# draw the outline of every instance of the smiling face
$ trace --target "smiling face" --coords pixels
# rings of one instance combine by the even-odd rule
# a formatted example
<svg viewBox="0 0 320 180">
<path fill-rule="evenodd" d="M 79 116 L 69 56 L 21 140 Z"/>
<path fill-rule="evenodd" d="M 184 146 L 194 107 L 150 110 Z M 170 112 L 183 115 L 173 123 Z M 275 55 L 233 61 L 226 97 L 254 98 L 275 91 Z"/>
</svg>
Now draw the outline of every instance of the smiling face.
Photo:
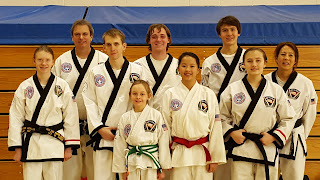
<svg viewBox="0 0 320 180">
<path fill-rule="evenodd" d="M 48 52 L 41 50 L 35 54 L 34 61 L 33 61 L 36 67 L 37 73 L 42 74 L 49 74 L 51 73 L 51 69 L 54 64 L 54 60 L 52 54 Z"/>
<path fill-rule="evenodd" d="M 137 84 L 132 86 L 130 94 L 130 98 L 132 102 L 135 109 L 143 109 L 146 105 L 148 101 L 151 97 L 151 94 L 147 92 L 147 91 L 143 84 Z"/>
<path fill-rule="evenodd" d="M 263 72 L 264 67 L 265 69 L 266 63 L 263 54 L 263 53 L 257 50 L 254 50 L 247 53 L 246 54 L 244 58 L 244 66 L 247 71 L 248 75 L 252 76 L 256 76 L 258 75 L 260 76 Z"/>
<path fill-rule="evenodd" d="M 180 74 L 182 78 L 182 82 L 185 84 L 190 82 L 195 84 L 197 75 L 200 71 L 200 70 L 198 67 L 198 65 L 196 59 L 190 56 L 186 56 L 182 58 L 180 63 L 178 67 L 178 71 Z"/>
<path fill-rule="evenodd" d="M 151 33 L 149 42 L 147 43 L 151 45 L 151 49 L 153 52 L 157 52 L 166 51 L 167 49 L 167 47 L 170 41 L 168 36 L 164 28 L 159 29 L 155 28 L 152 33 Z"/>
<path fill-rule="evenodd" d="M 277 59 L 276 57 L 276 62 L 278 66 L 279 71 L 292 71 L 294 66 L 296 62 L 296 59 L 294 50 L 290 47 L 286 45 L 280 49 Z"/>
<path fill-rule="evenodd" d="M 229 46 L 237 44 L 237 40 L 240 35 L 236 26 L 228 25 L 222 25 L 220 29 L 220 33 L 219 37 L 220 37 L 223 43 L 223 45 L 227 45 Z"/>
<path fill-rule="evenodd" d="M 78 25 L 74 28 L 72 36 L 72 40 L 74 43 L 76 48 L 83 48 L 90 47 L 92 39 L 93 39 L 93 35 L 90 34 L 90 31 L 88 26 L 86 25 Z"/>
</svg>

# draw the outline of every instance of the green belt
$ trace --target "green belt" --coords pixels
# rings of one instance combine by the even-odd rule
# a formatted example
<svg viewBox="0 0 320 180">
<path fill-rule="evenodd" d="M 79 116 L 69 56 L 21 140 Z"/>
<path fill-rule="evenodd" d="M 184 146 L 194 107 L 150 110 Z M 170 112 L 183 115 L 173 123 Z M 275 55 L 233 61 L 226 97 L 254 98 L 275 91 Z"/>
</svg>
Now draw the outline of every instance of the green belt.
<svg viewBox="0 0 320 180">
<path fill-rule="evenodd" d="M 135 154 L 139 155 L 139 156 L 143 154 L 147 156 L 152 159 L 152 160 L 155 164 L 161 173 L 162 171 L 162 170 L 161 166 L 159 162 L 152 154 L 156 152 L 158 152 L 158 144 L 154 144 L 156 145 L 152 145 L 134 146 L 128 145 L 129 151 L 127 155 L 127 160 L 126 165 L 127 171 L 128 173 L 128 158 L 130 155 L 135 153 Z"/>
</svg>

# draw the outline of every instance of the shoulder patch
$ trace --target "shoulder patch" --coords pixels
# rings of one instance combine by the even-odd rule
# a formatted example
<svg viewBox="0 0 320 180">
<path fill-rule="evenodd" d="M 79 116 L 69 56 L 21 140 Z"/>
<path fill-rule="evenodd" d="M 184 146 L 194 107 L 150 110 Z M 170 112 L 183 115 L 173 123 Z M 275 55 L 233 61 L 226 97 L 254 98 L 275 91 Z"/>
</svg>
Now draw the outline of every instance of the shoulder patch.
<svg viewBox="0 0 320 180">
<path fill-rule="evenodd" d="M 221 65 L 218 63 L 213 63 L 211 66 L 211 71 L 217 73 L 219 73 L 221 70 Z"/>
<path fill-rule="evenodd" d="M 239 64 L 239 71 L 241 72 L 245 72 L 246 70 L 244 66 L 244 64 L 245 63 L 241 62 Z"/>
<path fill-rule="evenodd" d="M 215 121 L 221 121 L 221 119 L 220 114 L 216 114 L 215 117 Z"/>
<path fill-rule="evenodd" d="M 104 76 L 99 74 L 98 74 L 94 76 L 95 85 L 98 87 L 100 87 L 104 86 L 106 80 Z"/>
<path fill-rule="evenodd" d="M 287 92 L 288 97 L 292 99 L 298 99 L 301 93 L 298 89 L 288 89 Z"/>
<path fill-rule="evenodd" d="M 69 63 L 66 62 L 62 64 L 61 67 L 61 71 L 65 73 L 70 73 L 72 70 L 72 65 Z"/>
<path fill-rule="evenodd" d="M 208 105 L 206 100 L 201 100 L 198 104 L 198 110 L 202 111 L 206 113 L 208 110 Z"/>
<path fill-rule="evenodd" d="M 172 99 L 170 104 L 170 108 L 174 111 L 177 111 L 181 109 L 182 105 L 183 105 L 181 101 L 177 99 Z"/>
<path fill-rule="evenodd" d="M 129 78 L 131 83 L 133 83 L 135 81 L 140 80 L 140 75 L 137 73 L 130 73 L 130 77 Z"/>
<path fill-rule="evenodd" d="M 312 98 L 311 101 L 312 106 L 313 105 L 316 104 L 315 98 Z"/>
<path fill-rule="evenodd" d="M 127 137 L 128 137 L 129 133 L 130 135 L 131 129 L 131 124 L 127 124 L 124 128 L 124 136 Z"/>
<path fill-rule="evenodd" d="M 267 108 L 268 107 L 272 107 L 272 108 L 276 106 L 276 99 L 270 96 L 265 96 L 264 98 L 264 102 Z"/>
<path fill-rule="evenodd" d="M 154 122 L 156 121 L 151 120 L 147 120 L 146 122 L 145 120 L 144 127 L 145 131 L 148 132 L 154 132 L 157 126 L 158 125 Z"/>
<path fill-rule="evenodd" d="M 34 93 L 34 88 L 32 86 L 28 86 L 25 90 L 25 94 L 27 98 L 28 97 L 30 99 L 33 97 Z"/>
<path fill-rule="evenodd" d="M 63 91 L 60 85 L 56 85 L 54 90 L 56 95 L 59 97 L 63 94 Z"/>
<path fill-rule="evenodd" d="M 165 123 L 161 125 L 163 126 L 162 127 L 164 131 L 167 131 L 168 129 Z"/>
<path fill-rule="evenodd" d="M 241 104 L 245 101 L 246 97 L 244 93 L 242 92 L 235 94 L 233 100 L 235 104 Z"/>
</svg>

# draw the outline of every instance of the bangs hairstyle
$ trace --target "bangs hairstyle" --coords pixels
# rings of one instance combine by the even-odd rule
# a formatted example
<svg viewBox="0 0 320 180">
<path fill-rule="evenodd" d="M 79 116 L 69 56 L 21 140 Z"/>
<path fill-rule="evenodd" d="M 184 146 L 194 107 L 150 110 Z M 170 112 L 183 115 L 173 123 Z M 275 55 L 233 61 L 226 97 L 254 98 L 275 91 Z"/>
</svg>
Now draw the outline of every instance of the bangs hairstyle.
<svg viewBox="0 0 320 180">
<path fill-rule="evenodd" d="M 135 81 L 134 82 L 130 88 L 129 95 L 131 95 L 131 91 L 133 86 L 140 84 L 142 84 L 144 87 L 148 95 L 150 94 L 152 98 L 153 95 L 149 85 L 146 81 L 142 80 L 137 80 Z"/>
<path fill-rule="evenodd" d="M 33 59 L 37 58 L 36 57 L 36 54 L 41 51 L 43 51 L 51 54 L 52 55 L 52 59 L 54 59 L 54 54 L 52 49 L 46 45 L 40 45 L 34 52 Z"/>
<path fill-rule="evenodd" d="M 239 34 L 241 34 L 241 26 L 240 22 L 236 17 L 232 16 L 226 16 L 222 18 L 221 18 L 217 24 L 216 29 L 217 34 L 220 35 L 221 31 L 221 27 L 224 25 L 226 25 L 235 26 L 237 29 Z"/>
<path fill-rule="evenodd" d="M 94 33 L 94 30 L 91 23 L 89 21 L 82 19 L 80 20 L 76 20 L 73 24 L 71 30 L 71 34 L 73 37 L 73 33 L 76 26 L 80 25 L 84 25 L 88 26 L 90 32 L 90 36 L 91 34 L 93 37 Z"/>
<path fill-rule="evenodd" d="M 178 60 L 179 60 L 178 63 L 178 68 L 180 66 L 181 62 L 184 57 L 189 56 L 195 59 L 197 64 L 198 68 L 200 68 L 200 62 L 199 57 L 195 54 L 191 52 L 185 52 L 181 54 Z"/>
<path fill-rule="evenodd" d="M 295 55 L 295 63 L 293 67 L 293 69 L 294 71 L 296 67 L 297 69 L 299 57 L 299 53 L 298 49 L 294 43 L 290 42 L 282 42 L 278 44 L 274 52 L 274 56 L 275 60 L 278 59 L 279 54 L 281 49 L 285 46 L 287 46 L 291 48 L 294 51 Z"/>
<path fill-rule="evenodd" d="M 124 33 L 120 30 L 115 28 L 111 28 L 113 29 L 110 29 L 103 34 L 102 39 L 105 44 L 105 37 L 108 36 L 113 37 L 111 38 L 116 38 L 117 36 L 120 37 L 122 43 L 125 43 L 125 37 Z"/>
<path fill-rule="evenodd" d="M 168 42 L 166 49 L 167 51 L 169 47 L 172 43 L 171 33 L 169 29 L 166 25 L 162 24 L 153 24 L 151 25 L 150 25 L 148 30 L 147 32 L 146 39 L 146 43 L 150 46 L 147 48 L 151 51 L 152 49 L 150 44 L 149 44 L 151 37 L 152 33 L 156 30 L 161 31 L 161 27 L 162 28 L 166 31 L 167 36 L 169 40 L 169 44 Z"/>
<path fill-rule="evenodd" d="M 262 53 L 265 63 L 267 63 L 267 58 L 266 54 L 262 49 L 254 47 L 247 49 L 244 54 L 243 57 L 243 62 L 245 62 L 245 58 L 248 53 L 252 51 L 258 51 Z"/>
</svg>

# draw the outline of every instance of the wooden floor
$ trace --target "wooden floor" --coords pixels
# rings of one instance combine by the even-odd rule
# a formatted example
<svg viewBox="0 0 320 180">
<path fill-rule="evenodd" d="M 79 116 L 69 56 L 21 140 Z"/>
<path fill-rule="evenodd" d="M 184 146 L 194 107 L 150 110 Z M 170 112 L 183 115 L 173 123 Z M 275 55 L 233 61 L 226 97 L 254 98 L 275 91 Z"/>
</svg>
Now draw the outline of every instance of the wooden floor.
<svg viewBox="0 0 320 180">
<path fill-rule="evenodd" d="M 14 92 L 22 81 L 36 73 L 32 59 L 33 53 L 37 46 L 0 46 L 0 52 L 1 56 L 0 65 L 0 153 L 0 180 L 22 180 L 22 167 L 12 160 L 13 154 L 12 152 L 8 152 L 7 147 L 8 117 L 9 108 L 13 97 Z M 320 97 L 320 46 L 298 46 L 300 53 L 298 72 L 303 74 L 313 81 L 314 86 L 317 92 L 318 97 Z M 308 151 L 305 174 L 309 176 L 311 180 L 320 180 L 320 108 L 319 104 L 317 108 L 318 114 L 316 120 L 309 137 L 307 141 Z M 178 58 L 181 53 L 188 51 L 196 53 L 199 57 L 202 63 L 204 59 L 216 52 L 219 47 L 215 46 L 171 46 L 168 51 L 175 57 Z M 146 46 L 129 46 L 126 51 L 125 55 L 129 61 L 133 61 L 149 53 L 149 52 Z M 268 61 L 264 74 L 274 71 L 276 67 L 273 56 L 273 53 L 275 46 L 259 46 L 267 53 Z M 73 46 L 61 46 L 57 45 L 52 47 L 56 57 L 73 48 Z M 94 45 L 95 49 L 102 50 L 102 45 Z M 200 75 L 197 77 L 200 82 Z M 244 46 L 246 50 L 249 46 Z"/>
</svg>

